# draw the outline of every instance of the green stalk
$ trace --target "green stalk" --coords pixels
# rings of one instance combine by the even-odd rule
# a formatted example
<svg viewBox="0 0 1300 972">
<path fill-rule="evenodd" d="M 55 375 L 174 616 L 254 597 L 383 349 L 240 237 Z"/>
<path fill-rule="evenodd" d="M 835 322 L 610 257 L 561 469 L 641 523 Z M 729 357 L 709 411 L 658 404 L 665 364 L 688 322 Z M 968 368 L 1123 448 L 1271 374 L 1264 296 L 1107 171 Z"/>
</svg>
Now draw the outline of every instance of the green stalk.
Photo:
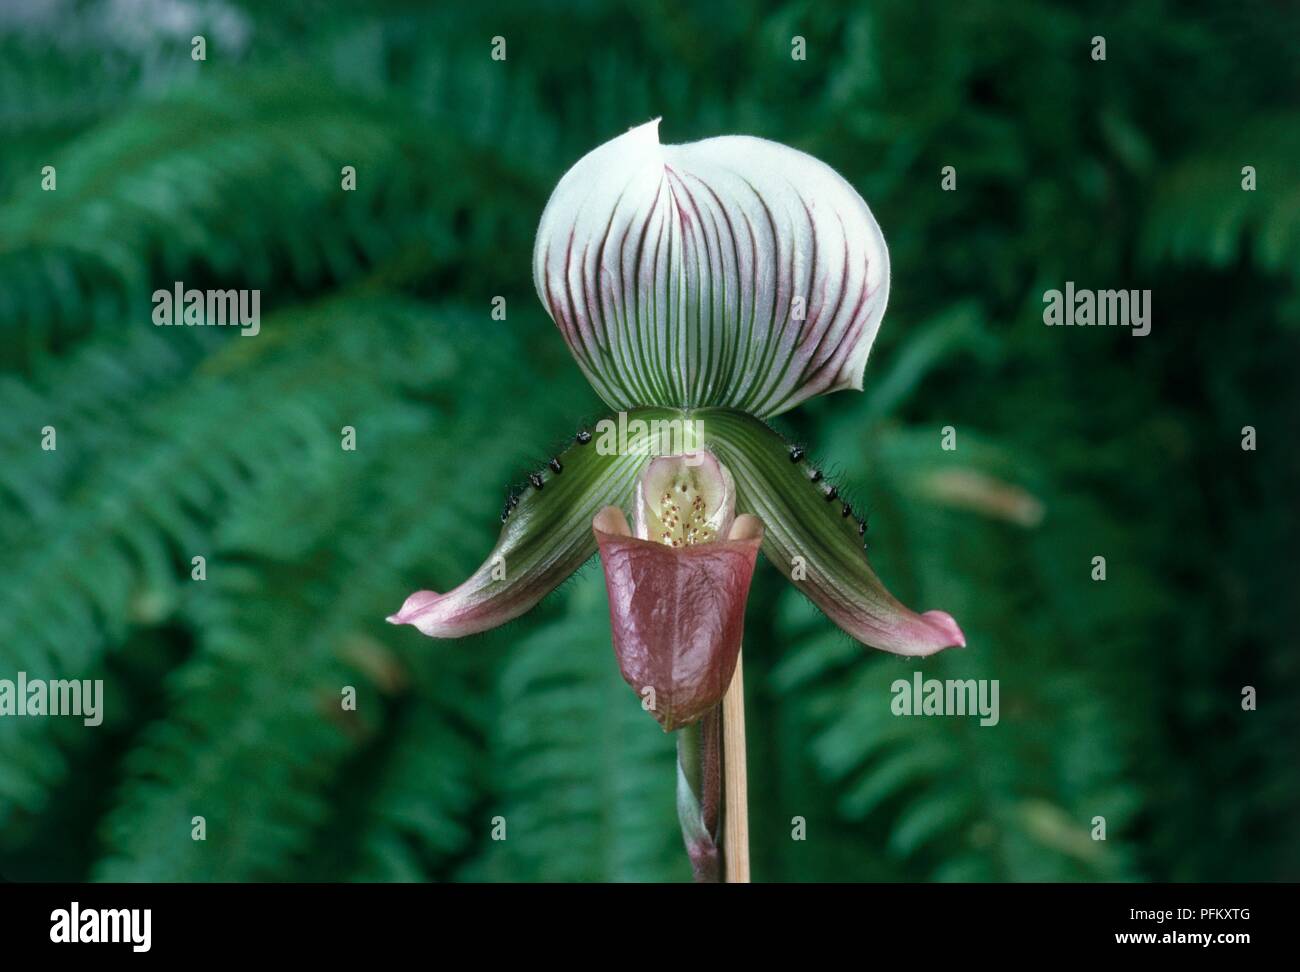
<svg viewBox="0 0 1300 972">
<path fill-rule="evenodd" d="M 677 775 L 677 808 L 685 845 L 692 864 L 695 881 L 699 883 L 718 883 L 721 879 L 721 856 L 719 847 L 722 783 L 721 727 L 723 719 L 719 704 L 694 723 L 677 731 L 678 770 Z"/>
</svg>

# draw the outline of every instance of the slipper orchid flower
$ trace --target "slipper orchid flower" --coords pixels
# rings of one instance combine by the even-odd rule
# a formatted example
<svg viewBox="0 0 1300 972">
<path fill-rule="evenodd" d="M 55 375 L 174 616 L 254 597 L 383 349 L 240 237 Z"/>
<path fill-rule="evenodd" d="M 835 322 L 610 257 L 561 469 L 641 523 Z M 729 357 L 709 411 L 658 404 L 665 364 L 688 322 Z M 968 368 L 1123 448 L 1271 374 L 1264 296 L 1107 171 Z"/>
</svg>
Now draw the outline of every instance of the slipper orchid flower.
<svg viewBox="0 0 1300 972">
<path fill-rule="evenodd" d="M 586 430 L 506 502 L 500 539 L 481 568 L 447 593 L 415 592 L 388 621 L 412 625 L 431 638 L 455 638 L 487 630 L 526 612 L 599 550 L 606 575 L 615 648 L 624 677 L 639 693 L 656 695 L 651 711 L 667 730 L 709 719 L 728 686 L 740 644 L 744 605 L 758 548 L 840 628 L 864 644 L 902 655 L 923 656 L 966 642 L 954 619 L 943 611 L 912 612 L 890 594 L 869 565 L 862 539 L 866 526 L 798 446 L 787 442 L 764 422 L 814 396 L 861 387 L 867 357 L 887 305 L 889 257 L 878 225 L 860 195 L 831 168 L 802 152 L 759 138 L 729 135 L 678 146 L 659 144 L 657 120 L 628 131 L 588 153 L 562 177 L 543 212 L 534 247 L 535 290 L 592 386 L 614 414 Z M 710 756 L 678 748 L 684 765 Z"/>
</svg>

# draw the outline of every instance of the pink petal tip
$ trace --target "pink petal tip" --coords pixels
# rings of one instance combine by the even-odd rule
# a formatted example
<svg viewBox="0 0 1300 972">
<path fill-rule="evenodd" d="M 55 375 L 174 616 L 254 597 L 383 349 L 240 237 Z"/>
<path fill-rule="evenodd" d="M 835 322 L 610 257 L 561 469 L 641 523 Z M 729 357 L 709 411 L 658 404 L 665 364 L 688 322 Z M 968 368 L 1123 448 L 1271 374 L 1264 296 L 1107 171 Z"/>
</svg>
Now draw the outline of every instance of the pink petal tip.
<svg viewBox="0 0 1300 972">
<path fill-rule="evenodd" d="M 417 591 L 409 596 L 398 611 L 386 618 L 387 622 L 394 625 L 413 624 L 420 614 L 438 601 L 444 595 L 431 591 Z"/>
<path fill-rule="evenodd" d="M 923 613 L 921 617 L 947 641 L 943 647 L 958 647 L 965 648 L 967 644 L 964 634 L 954 618 L 946 612 L 938 610 L 932 610 Z"/>
</svg>

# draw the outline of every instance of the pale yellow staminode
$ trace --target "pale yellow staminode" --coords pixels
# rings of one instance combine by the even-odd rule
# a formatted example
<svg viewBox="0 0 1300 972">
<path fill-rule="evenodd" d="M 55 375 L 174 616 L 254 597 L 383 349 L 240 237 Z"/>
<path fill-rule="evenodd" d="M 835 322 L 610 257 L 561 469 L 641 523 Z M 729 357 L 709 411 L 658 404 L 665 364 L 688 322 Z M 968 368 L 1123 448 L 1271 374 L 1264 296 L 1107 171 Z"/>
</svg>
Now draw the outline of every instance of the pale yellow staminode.
<svg viewBox="0 0 1300 972">
<path fill-rule="evenodd" d="M 677 548 L 710 542 L 725 536 L 734 516 L 734 482 L 729 471 L 708 452 L 700 452 L 655 459 L 648 465 L 639 482 L 636 503 L 637 536 Z"/>
</svg>

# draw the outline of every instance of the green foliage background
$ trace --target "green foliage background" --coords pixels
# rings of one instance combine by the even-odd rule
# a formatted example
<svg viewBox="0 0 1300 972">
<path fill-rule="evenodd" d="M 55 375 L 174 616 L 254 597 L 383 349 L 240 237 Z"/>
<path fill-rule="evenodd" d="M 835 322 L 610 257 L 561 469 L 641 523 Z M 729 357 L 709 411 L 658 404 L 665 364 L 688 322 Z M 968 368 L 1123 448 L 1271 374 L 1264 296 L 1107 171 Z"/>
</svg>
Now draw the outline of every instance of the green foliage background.
<svg viewBox="0 0 1300 972">
<path fill-rule="evenodd" d="M 1234 880 L 1300 878 L 1296 531 L 1300 241 L 1300 13 L 1266 1 L 743 3 L 278 3 L 120 0 L 3 5 L 0 15 L 0 676 L 103 678 L 106 721 L 0 718 L 0 875 L 11 880 L 685 880 L 689 873 L 673 814 L 673 748 L 618 676 L 595 564 L 519 623 L 463 643 L 433 642 L 382 621 L 415 588 L 448 589 L 478 564 L 494 539 L 502 496 L 600 407 L 531 292 L 531 240 L 548 193 L 568 165 L 603 140 L 658 114 L 666 142 L 744 131 L 795 145 L 835 165 L 869 200 L 892 248 L 892 302 L 861 393 L 824 398 L 780 420 L 871 517 L 868 541 L 877 570 L 908 604 L 951 610 L 971 644 L 920 664 L 927 676 L 1000 679 L 1001 723 L 892 717 L 888 685 L 919 665 L 852 644 L 765 564 L 756 577 L 746 636 L 755 875 L 760 880 Z M 1062 284 L 1152 289 L 1153 333 L 1043 327 L 1041 294 Z M 150 293 L 180 280 L 190 287 L 262 289 L 262 334 L 152 326 Z M 339 712 L 340 686 L 358 687 L 358 711 Z M 194 33 L 207 36 L 207 62 L 189 59 Z M 959 430 L 955 453 L 938 448 L 943 425 Z M 58 191 L 40 191 L 44 164 L 57 167 Z M 345 164 L 357 167 L 357 192 L 339 191 Z M 339 449 L 341 426 L 357 428 L 357 451 Z M 958 191 L 940 191 L 942 166 L 956 167 Z M 1258 711 L 1242 712 L 1242 686 L 1258 688 Z M 206 582 L 188 579 L 196 554 L 208 557 Z M 1108 558 L 1108 580 L 1089 580 L 1095 554 Z M 508 321 L 489 318 L 494 295 L 508 298 Z M 190 840 L 192 816 L 207 818 L 207 841 Z M 507 61 L 489 59 L 494 35 L 507 37 Z M 1241 450 L 1244 425 L 1258 429 L 1258 451 Z M 1241 191 L 1245 164 L 1258 170 L 1258 191 Z M 57 428 L 57 452 L 39 448 L 45 425 Z M 1107 37 L 1107 60 L 1089 58 L 1096 34 Z M 806 37 L 807 60 L 790 58 L 793 35 Z M 1096 815 L 1107 818 L 1106 842 L 1088 836 Z M 790 840 L 794 816 L 806 818 L 807 841 Z M 508 840 L 490 839 L 496 815 L 508 820 Z"/>
</svg>

